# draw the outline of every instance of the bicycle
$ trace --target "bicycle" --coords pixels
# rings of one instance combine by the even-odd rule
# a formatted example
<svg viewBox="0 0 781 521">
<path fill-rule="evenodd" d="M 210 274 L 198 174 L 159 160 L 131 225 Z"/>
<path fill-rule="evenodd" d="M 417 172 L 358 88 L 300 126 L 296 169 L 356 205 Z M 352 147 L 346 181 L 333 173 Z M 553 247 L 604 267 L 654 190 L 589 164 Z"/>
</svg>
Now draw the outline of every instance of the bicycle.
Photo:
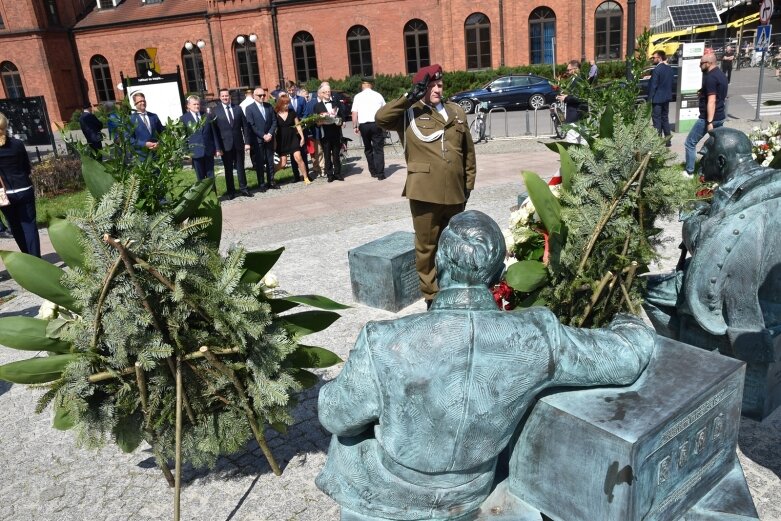
<svg viewBox="0 0 781 521">
<path fill-rule="evenodd" d="M 473 138 L 474 143 L 480 143 L 482 140 L 487 142 L 486 129 L 486 115 L 488 112 L 489 102 L 480 102 L 475 109 L 476 117 L 470 125 L 470 132 Z"/>
<path fill-rule="evenodd" d="M 555 137 L 559 139 L 564 139 L 567 133 L 562 128 L 562 121 L 565 119 L 566 105 L 562 102 L 555 101 L 550 104 L 550 116 L 552 121 L 555 134 Z"/>
</svg>

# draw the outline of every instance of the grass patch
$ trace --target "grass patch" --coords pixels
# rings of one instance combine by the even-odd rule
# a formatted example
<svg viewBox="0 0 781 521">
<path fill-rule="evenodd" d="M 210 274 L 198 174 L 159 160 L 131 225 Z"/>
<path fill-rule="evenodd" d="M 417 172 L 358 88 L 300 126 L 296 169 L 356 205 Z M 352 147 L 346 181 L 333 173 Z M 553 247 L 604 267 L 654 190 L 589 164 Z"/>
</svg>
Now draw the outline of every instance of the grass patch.
<svg viewBox="0 0 781 521">
<path fill-rule="evenodd" d="M 88 191 L 85 189 L 80 191 L 51 197 L 36 197 L 36 204 L 37 222 L 39 226 L 46 227 L 53 218 L 64 216 L 69 209 L 85 208 Z M 196 181 L 194 170 L 188 169 L 180 172 L 174 180 L 184 190 Z M 292 169 L 288 167 L 275 173 L 275 180 L 280 183 L 286 183 L 293 179 Z M 258 187 L 257 175 L 253 169 L 247 169 L 246 173 L 248 188 L 252 190 Z M 218 174 L 216 178 L 217 191 L 220 196 L 226 193 L 225 176 Z M 238 179 L 234 172 L 234 185 L 238 191 Z"/>
</svg>

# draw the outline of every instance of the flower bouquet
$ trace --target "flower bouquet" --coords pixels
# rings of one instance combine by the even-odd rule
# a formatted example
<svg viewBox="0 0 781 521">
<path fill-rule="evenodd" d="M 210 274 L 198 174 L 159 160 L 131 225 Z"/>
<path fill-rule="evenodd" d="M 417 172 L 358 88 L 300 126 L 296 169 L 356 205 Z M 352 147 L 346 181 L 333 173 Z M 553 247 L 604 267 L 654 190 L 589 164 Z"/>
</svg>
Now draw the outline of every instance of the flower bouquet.
<svg viewBox="0 0 781 521">
<path fill-rule="evenodd" d="M 777 153 L 781 150 L 781 122 L 775 121 L 765 128 L 754 127 L 749 136 L 753 144 L 752 151 L 752 157 L 763 166 L 773 168 L 777 168 L 781 167 L 781 154 Z"/>
</svg>

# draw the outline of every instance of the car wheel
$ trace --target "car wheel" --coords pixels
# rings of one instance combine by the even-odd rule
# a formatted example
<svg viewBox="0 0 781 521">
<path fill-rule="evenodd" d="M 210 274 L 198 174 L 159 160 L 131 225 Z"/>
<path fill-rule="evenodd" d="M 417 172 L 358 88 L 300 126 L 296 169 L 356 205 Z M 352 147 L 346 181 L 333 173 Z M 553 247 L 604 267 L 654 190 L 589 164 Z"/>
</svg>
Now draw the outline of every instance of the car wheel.
<svg viewBox="0 0 781 521">
<path fill-rule="evenodd" d="M 473 112 L 475 105 L 470 99 L 464 99 L 458 101 L 458 103 L 462 108 L 466 114 L 470 114 Z"/>
<path fill-rule="evenodd" d="M 533 109 L 539 109 L 545 106 L 545 101 L 544 97 L 540 94 L 533 94 L 529 99 L 529 107 Z"/>
</svg>

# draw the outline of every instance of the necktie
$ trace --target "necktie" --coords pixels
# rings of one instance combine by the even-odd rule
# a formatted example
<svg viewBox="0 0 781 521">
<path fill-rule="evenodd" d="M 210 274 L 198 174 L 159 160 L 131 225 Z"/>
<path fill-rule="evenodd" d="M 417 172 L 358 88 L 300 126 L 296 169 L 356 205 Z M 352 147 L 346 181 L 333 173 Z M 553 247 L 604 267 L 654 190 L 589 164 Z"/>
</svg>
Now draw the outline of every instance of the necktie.
<svg viewBox="0 0 781 521">
<path fill-rule="evenodd" d="M 296 110 L 296 100 L 294 97 L 291 101 L 292 103 L 292 107 L 295 112 Z"/>
<path fill-rule="evenodd" d="M 225 105 L 225 109 L 227 117 L 229 124 L 233 125 L 232 124 L 232 120 L 231 109 L 229 105 Z"/>
<path fill-rule="evenodd" d="M 146 113 L 141 113 L 142 119 L 149 132 L 151 133 L 151 126 L 148 118 Z"/>
<path fill-rule="evenodd" d="M 263 117 L 264 121 L 266 118 L 263 105 L 259 103 L 258 102 L 258 107 L 262 117 Z"/>
</svg>

